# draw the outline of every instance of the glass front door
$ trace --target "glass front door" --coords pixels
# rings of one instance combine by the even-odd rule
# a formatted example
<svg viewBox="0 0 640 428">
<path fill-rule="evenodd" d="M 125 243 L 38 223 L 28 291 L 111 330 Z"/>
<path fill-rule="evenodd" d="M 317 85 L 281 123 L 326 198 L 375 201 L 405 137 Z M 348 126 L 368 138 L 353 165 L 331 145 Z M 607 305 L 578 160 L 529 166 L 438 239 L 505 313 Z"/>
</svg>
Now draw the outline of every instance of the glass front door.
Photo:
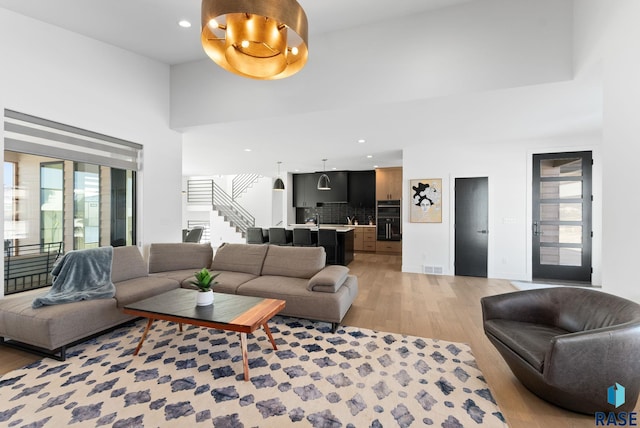
<svg viewBox="0 0 640 428">
<path fill-rule="evenodd" d="M 592 160 L 591 151 L 533 155 L 533 241 L 533 262 L 532 267 L 534 279 L 550 279 L 591 282 L 591 240 L 592 236 L 591 219 L 591 178 Z"/>
</svg>

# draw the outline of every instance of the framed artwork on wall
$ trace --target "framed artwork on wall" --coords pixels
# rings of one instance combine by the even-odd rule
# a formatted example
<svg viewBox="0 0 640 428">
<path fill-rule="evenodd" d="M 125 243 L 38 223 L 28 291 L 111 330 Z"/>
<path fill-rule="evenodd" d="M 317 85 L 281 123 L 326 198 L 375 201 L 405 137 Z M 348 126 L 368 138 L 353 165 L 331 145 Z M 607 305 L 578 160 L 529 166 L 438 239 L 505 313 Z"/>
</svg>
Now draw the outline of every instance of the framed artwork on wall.
<svg viewBox="0 0 640 428">
<path fill-rule="evenodd" d="M 411 200 L 410 207 L 410 222 L 417 223 L 442 223 L 442 179 L 438 178 L 436 179 L 414 179 L 410 180 L 410 190 Z"/>
</svg>

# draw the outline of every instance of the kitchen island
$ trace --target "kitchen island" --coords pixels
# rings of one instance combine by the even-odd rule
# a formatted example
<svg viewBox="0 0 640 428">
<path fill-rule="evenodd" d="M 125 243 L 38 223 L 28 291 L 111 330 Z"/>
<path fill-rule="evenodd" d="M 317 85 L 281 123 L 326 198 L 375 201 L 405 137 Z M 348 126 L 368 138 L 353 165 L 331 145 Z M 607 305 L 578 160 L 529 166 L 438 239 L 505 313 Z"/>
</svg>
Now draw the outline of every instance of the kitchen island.
<svg viewBox="0 0 640 428">
<path fill-rule="evenodd" d="M 349 225 L 327 224 L 326 225 L 322 224 L 319 227 L 312 224 L 291 224 L 285 229 L 292 230 L 295 228 L 307 228 L 311 230 L 312 241 L 317 245 L 318 239 L 318 228 L 336 230 L 337 234 L 338 247 L 337 250 L 337 260 L 336 264 L 347 266 L 353 259 L 354 249 L 354 227 Z"/>
</svg>

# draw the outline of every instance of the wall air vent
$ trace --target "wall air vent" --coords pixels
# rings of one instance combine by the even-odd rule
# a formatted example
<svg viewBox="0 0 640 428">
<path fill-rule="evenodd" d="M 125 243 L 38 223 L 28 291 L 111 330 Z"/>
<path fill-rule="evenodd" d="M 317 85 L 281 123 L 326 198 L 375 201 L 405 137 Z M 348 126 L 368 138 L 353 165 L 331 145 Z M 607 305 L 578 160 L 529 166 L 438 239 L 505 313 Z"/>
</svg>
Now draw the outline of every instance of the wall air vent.
<svg viewBox="0 0 640 428">
<path fill-rule="evenodd" d="M 423 273 L 425 274 L 442 275 L 443 273 L 443 267 L 441 266 L 437 266 L 423 265 Z"/>
</svg>

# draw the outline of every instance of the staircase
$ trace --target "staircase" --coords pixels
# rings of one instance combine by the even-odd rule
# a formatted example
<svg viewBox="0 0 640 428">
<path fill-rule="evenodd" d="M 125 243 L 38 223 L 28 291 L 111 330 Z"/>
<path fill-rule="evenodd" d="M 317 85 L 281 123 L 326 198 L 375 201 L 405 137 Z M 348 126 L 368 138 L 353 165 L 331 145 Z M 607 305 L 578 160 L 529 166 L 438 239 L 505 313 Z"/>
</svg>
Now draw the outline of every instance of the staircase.
<svg viewBox="0 0 640 428">
<path fill-rule="evenodd" d="M 232 198 L 235 202 L 238 199 L 261 178 L 263 177 L 258 174 L 241 174 L 235 176 L 232 180 Z"/>
<path fill-rule="evenodd" d="M 188 180 L 187 185 L 187 203 L 192 204 L 205 205 L 209 206 L 219 214 L 233 228 L 244 238 L 248 227 L 253 227 L 255 224 L 255 218 L 243 207 L 234 200 L 234 199 L 212 180 Z"/>
</svg>

